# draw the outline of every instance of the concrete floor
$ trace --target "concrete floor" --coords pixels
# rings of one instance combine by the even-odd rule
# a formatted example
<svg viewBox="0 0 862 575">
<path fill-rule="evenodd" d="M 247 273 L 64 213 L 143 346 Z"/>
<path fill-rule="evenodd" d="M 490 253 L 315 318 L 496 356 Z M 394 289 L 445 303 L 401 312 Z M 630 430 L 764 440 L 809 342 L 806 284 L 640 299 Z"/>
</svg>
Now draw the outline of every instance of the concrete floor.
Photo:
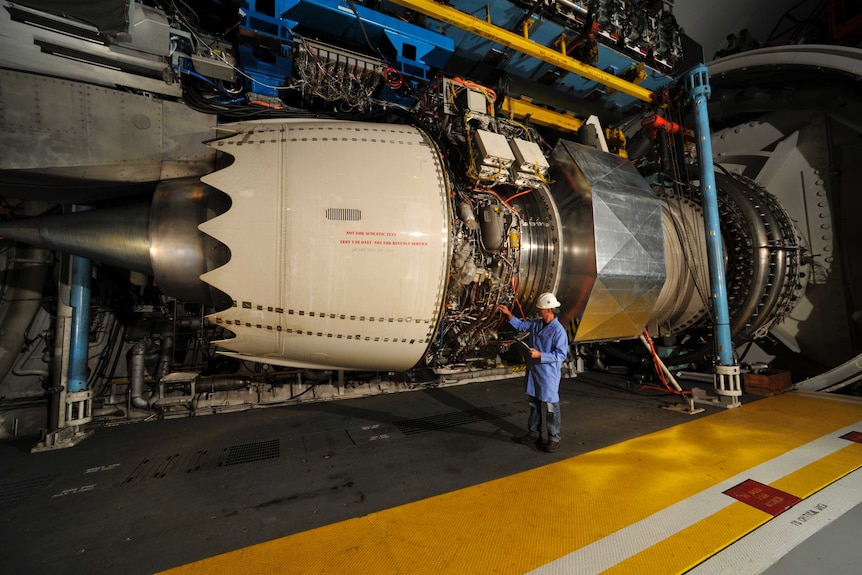
<svg viewBox="0 0 862 575">
<path fill-rule="evenodd" d="M 288 406 L 101 428 L 75 448 L 31 454 L 32 439 L 0 443 L 0 564 L 4 573 L 153 573 L 219 554 L 503 477 L 716 413 L 717 407 L 692 417 L 661 408 L 676 401 L 674 397 L 637 389 L 620 376 L 585 374 L 561 384 L 563 427 L 561 450 L 553 455 L 512 441 L 511 436 L 523 434 L 528 410 L 521 378 L 349 400 Z M 862 511 L 856 508 L 790 553 L 768 573 L 843 573 L 860 562 L 860 557 L 846 559 L 858 546 Z"/>
<path fill-rule="evenodd" d="M 74 448 L 31 455 L 32 439 L 0 443 L 0 564 L 6 573 L 151 573 L 213 555 L 505 476 L 690 420 L 687 416 L 660 408 L 674 398 L 635 390 L 622 379 L 588 374 L 562 383 L 563 436 L 561 450 L 553 455 L 514 443 L 510 437 L 524 433 L 528 410 L 521 378 L 357 399 L 125 425 L 101 429 Z"/>
</svg>

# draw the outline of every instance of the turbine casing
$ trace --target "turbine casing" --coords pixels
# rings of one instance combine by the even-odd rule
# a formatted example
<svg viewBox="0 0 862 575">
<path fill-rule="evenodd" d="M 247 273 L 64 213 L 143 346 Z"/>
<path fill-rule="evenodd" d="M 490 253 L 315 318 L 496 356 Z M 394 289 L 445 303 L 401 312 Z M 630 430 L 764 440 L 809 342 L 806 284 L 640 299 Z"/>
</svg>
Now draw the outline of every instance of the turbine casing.
<svg viewBox="0 0 862 575">
<path fill-rule="evenodd" d="M 450 220 L 447 183 L 439 151 L 427 136 L 412 126 L 330 121 L 279 120 L 231 125 L 234 135 L 210 143 L 213 148 L 234 157 L 233 165 L 202 178 L 205 183 L 226 193 L 233 203 L 226 213 L 202 224 L 199 228 L 231 249 L 230 262 L 201 276 L 203 280 L 232 298 L 231 307 L 208 316 L 209 320 L 232 331 L 236 337 L 216 342 L 222 352 L 261 362 L 322 369 L 408 370 L 421 360 L 433 338 L 441 313 L 450 257 Z"/>
</svg>

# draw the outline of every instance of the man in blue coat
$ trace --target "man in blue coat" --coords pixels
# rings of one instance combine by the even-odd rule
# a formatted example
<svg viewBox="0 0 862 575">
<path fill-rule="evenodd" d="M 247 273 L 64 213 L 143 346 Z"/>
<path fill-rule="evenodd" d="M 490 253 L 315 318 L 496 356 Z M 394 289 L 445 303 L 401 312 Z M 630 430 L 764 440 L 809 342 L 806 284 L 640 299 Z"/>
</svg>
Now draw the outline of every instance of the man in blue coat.
<svg viewBox="0 0 862 575">
<path fill-rule="evenodd" d="M 530 358 L 527 365 L 526 391 L 530 406 L 530 414 L 528 420 L 528 434 L 514 439 L 520 443 L 537 445 L 549 452 L 554 452 L 559 448 L 560 434 L 559 388 L 562 364 L 566 360 L 568 349 L 568 339 L 564 328 L 556 317 L 556 310 L 561 305 L 553 293 L 546 292 L 539 296 L 536 305 L 540 318 L 528 321 L 516 318 L 507 306 L 499 304 L 498 309 L 515 329 L 529 332 L 531 337 Z M 541 441 L 541 421 L 543 409 L 547 410 L 546 416 L 548 441 L 543 445 Z"/>
</svg>

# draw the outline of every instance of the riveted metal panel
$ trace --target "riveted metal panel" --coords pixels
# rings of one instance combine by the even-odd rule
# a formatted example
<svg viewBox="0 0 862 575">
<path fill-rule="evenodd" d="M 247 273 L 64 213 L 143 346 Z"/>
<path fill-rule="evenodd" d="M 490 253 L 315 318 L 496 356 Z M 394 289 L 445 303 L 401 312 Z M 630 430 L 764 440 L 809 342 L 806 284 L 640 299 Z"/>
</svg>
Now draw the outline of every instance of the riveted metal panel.
<svg viewBox="0 0 862 575">
<path fill-rule="evenodd" d="M 159 98 L 65 80 L 0 69 L 0 128 L 5 134 L 0 148 L 0 170 L 12 170 L 79 179 L 124 182 L 148 182 L 190 176 L 199 176 L 211 171 L 216 153 L 203 143 L 212 138 L 215 125 L 215 116 L 198 113 L 180 103 L 165 101 Z"/>
</svg>

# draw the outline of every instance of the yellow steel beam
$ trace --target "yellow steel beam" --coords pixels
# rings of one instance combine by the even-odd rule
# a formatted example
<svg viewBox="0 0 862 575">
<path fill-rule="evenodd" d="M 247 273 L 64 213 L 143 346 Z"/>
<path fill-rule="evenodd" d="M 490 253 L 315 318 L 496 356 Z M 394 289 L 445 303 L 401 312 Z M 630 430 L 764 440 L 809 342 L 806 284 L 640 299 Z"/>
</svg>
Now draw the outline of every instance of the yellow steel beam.
<svg viewBox="0 0 862 575">
<path fill-rule="evenodd" d="M 645 80 L 647 76 L 644 62 L 639 63 L 634 65 L 620 73 L 619 77 L 634 84 L 639 84 Z M 607 93 L 608 95 L 612 94 L 614 90 L 608 88 Z"/>
<path fill-rule="evenodd" d="M 583 121 L 571 115 L 555 112 L 536 105 L 524 99 L 515 99 L 506 97 L 503 102 L 502 108 L 511 116 L 516 119 L 521 120 L 525 119 L 529 117 L 531 123 L 543 126 L 555 128 L 559 130 L 573 133 L 577 132 L 582 125 Z"/>
<path fill-rule="evenodd" d="M 643 101 L 651 102 L 653 92 L 581 62 L 559 52 L 460 11 L 437 3 L 431 0 L 392 0 L 394 3 L 436 19 L 553 65 Z"/>
</svg>

